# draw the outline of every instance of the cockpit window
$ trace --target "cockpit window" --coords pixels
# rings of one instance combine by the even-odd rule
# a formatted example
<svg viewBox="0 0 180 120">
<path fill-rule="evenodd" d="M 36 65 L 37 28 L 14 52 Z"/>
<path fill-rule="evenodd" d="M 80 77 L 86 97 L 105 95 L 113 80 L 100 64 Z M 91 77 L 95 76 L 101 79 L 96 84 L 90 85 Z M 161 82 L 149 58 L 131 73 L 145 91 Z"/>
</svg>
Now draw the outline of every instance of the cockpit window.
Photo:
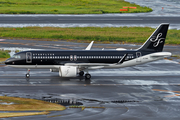
<svg viewBox="0 0 180 120">
<path fill-rule="evenodd" d="M 19 55 L 13 55 L 12 58 L 20 59 L 22 57 Z"/>
</svg>

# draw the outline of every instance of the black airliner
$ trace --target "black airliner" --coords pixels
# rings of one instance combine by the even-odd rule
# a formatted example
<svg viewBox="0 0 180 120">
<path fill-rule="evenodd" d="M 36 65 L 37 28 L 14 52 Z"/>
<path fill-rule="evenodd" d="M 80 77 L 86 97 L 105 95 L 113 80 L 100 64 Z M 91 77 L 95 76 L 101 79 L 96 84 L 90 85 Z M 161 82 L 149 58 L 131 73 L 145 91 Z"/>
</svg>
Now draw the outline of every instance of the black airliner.
<svg viewBox="0 0 180 120">
<path fill-rule="evenodd" d="M 74 77 L 78 75 L 83 76 L 86 71 L 85 78 L 90 80 L 91 76 L 88 71 L 89 70 L 97 69 L 116 68 L 127 67 L 145 63 L 157 60 L 162 59 L 165 57 L 170 57 L 172 53 L 168 52 L 162 52 L 164 45 L 169 24 L 165 23 L 159 25 L 159 26 L 154 32 L 147 40 L 139 49 L 131 50 L 118 49 L 114 50 L 90 50 L 93 43 L 93 42 L 88 46 L 86 50 L 79 50 L 77 51 L 73 50 L 69 51 L 53 50 L 38 50 L 24 51 L 14 54 L 14 56 L 6 60 L 5 63 L 8 67 L 9 66 L 17 68 L 26 68 L 27 72 L 26 77 L 29 78 L 30 76 L 30 69 L 50 69 L 51 72 L 59 72 L 59 76 L 64 77 Z"/>
</svg>

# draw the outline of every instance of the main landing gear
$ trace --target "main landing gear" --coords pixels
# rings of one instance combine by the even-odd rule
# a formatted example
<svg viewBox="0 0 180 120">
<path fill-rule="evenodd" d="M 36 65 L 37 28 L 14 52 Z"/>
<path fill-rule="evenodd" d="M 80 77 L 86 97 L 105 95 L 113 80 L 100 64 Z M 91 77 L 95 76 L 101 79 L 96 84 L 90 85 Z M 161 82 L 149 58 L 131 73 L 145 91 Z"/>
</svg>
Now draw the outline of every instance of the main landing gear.
<svg viewBox="0 0 180 120">
<path fill-rule="evenodd" d="M 84 71 L 80 71 L 79 74 L 79 76 L 83 76 L 84 75 Z"/>
<path fill-rule="evenodd" d="M 27 70 L 26 78 L 29 78 L 30 76 L 30 69 Z"/>
<path fill-rule="evenodd" d="M 85 79 L 87 80 L 91 78 L 91 75 L 87 72 L 85 75 Z M 83 76 L 84 75 L 84 71 L 80 71 L 79 74 L 79 76 Z"/>
<path fill-rule="evenodd" d="M 87 80 L 91 78 L 91 75 L 88 73 L 85 74 L 85 79 Z"/>
</svg>

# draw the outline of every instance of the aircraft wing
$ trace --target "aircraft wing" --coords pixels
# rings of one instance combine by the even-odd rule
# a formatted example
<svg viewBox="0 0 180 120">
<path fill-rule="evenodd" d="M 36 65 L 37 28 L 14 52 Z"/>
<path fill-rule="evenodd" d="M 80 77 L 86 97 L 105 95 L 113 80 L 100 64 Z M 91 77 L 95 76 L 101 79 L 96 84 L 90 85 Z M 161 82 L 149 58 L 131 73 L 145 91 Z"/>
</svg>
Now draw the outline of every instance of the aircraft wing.
<svg viewBox="0 0 180 120">
<path fill-rule="evenodd" d="M 110 64 L 100 63 L 102 64 L 98 63 L 66 63 L 65 66 L 75 66 L 82 69 L 100 69 L 106 66 L 114 65 L 115 64 Z"/>
<path fill-rule="evenodd" d="M 128 54 L 127 53 L 123 55 L 125 56 L 121 57 L 123 58 L 121 59 L 120 60 L 117 64 L 121 64 L 125 61 L 125 57 L 126 58 Z"/>
<path fill-rule="evenodd" d="M 126 58 L 128 54 L 126 54 L 121 58 L 123 59 L 120 59 L 118 63 L 106 64 L 108 63 L 66 63 L 65 66 L 74 66 L 78 67 L 82 69 L 99 69 L 103 68 L 107 66 L 112 66 L 121 64 L 125 61 L 125 57 Z"/>
</svg>

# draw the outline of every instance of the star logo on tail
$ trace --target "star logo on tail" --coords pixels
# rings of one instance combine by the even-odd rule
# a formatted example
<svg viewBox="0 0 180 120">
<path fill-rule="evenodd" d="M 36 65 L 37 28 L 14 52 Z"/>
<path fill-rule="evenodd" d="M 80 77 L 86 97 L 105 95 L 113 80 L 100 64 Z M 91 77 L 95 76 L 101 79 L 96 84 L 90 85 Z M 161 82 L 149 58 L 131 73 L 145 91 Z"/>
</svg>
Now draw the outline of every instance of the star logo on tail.
<svg viewBox="0 0 180 120">
<path fill-rule="evenodd" d="M 160 33 L 156 36 L 152 36 L 154 37 L 149 40 L 152 42 L 154 42 L 153 46 L 156 47 L 161 43 L 163 43 L 163 40 L 166 38 L 162 38 L 160 37 L 164 34 Z"/>
</svg>

